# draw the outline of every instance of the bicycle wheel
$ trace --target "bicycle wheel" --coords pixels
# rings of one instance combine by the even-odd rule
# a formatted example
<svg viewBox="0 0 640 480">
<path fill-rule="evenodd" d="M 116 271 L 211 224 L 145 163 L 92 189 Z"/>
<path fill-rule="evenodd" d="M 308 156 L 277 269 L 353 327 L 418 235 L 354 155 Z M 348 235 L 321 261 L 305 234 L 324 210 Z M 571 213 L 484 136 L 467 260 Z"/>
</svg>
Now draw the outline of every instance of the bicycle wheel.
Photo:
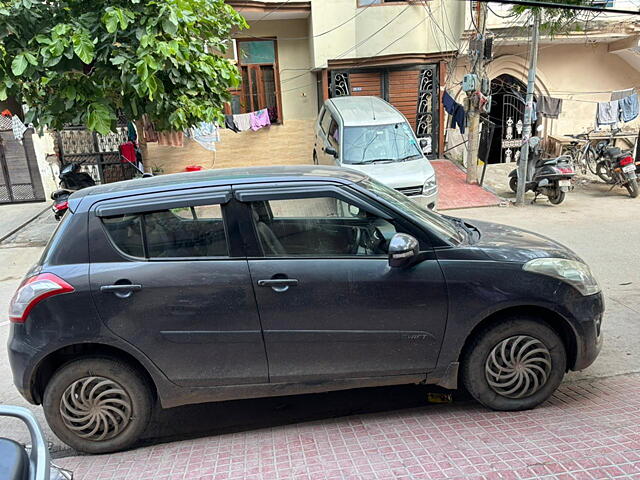
<svg viewBox="0 0 640 480">
<path fill-rule="evenodd" d="M 591 173 L 597 175 L 598 156 L 593 148 L 589 147 L 585 153 L 585 157 L 586 163 Z"/>
</svg>

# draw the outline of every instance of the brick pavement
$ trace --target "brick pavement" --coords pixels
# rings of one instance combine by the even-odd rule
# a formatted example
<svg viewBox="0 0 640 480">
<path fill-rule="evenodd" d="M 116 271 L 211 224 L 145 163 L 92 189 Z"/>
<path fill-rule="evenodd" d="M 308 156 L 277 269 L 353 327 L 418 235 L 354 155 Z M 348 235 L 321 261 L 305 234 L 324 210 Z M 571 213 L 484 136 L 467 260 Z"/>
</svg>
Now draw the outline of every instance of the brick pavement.
<svg viewBox="0 0 640 480">
<path fill-rule="evenodd" d="M 459 208 L 466 208 L 497 205 L 501 202 L 497 196 L 477 185 L 470 185 L 466 183 L 466 174 L 458 167 L 448 160 L 435 160 L 430 162 L 435 170 L 439 188 L 438 205 L 438 210 L 443 210 Z"/>
<path fill-rule="evenodd" d="M 640 478 L 640 374 L 562 384 L 550 401 L 534 410 L 522 412 L 491 412 L 472 402 L 456 404 L 430 405 L 420 408 L 331 419 L 157 445 L 112 455 L 72 457 L 56 460 L 60 465 L 75 471 L 75 479 L 125 479 L 130 480 L 159 479 L 257 480 L 262 479 L 526 479 L 550 478 L 567 479 Z"/>
</svg>

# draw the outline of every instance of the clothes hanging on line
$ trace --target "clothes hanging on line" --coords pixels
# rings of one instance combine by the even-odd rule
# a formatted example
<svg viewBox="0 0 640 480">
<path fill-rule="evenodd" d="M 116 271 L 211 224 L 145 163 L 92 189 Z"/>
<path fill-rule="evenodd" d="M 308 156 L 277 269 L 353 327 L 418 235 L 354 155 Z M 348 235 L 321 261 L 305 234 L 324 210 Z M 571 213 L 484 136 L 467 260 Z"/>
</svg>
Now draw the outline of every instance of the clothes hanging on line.
<svg viewBox="0 0 640 480">
<path fill-rule="evenodd" d="M 137 161 L 135 149 L 135 144 L 131 141 L 129 141 L 124 143 L 119 146 L 119 150 L 121 157 L 121 163 L 129 162 L 136 165 Z"/>
<path fill-rule="evenodd" d="M 614 101 L 602 102 L 598 102 L 597 107 L 596 120 L 596 124 L 597 128 L 604 126 L 617 125 L 619 116 L 619 100 L 612 100 Z"/>
<path fill-rule="evenodd" d="M 234 116 L 230 114 L 226 114 L 225 117 L 225 128 L 229 129 L 235 132 L 236 133 L 240 132 L 239 131 L 234 122 Z"/>
<path fill-rule="evenodd" d="M 239 132 L 250 130 L 251 126 L 251 113 L 247 113 L 245 114 L 237 114 L 233 116 L 234 123 Z"/>
<path fill-rule="evenodd" d="M 12 128 L 15 139 L 22 143 L 23 138 L 27 128 L 22 122 L 18 116 L 14 115 L 12 118 Z"/>
<path fill-rule="evenodd" d="M 137 142 L 137 136 L 138 138 L 136 127 L 134 123 L 130 121 L 127 124 L 128 140 L 132 142 Z"/>
<path fill-rule="evenodd" d="M 450 115 L 451 119 L 451 128 L 459 128 L 461 134 L 465 134 L 465 121 L 466 117 L 464 107 L 456 102 L 448 93 L 449 92 L 445 91 L 442 98 L 443 106 L 446 112 Z"/>
<path fill-rule="evenodd" d="M 634 93 L 619 100 L 620 112 L 620 119 L 625 122 L 629 122 L 637 118 L 639 113 L 639 106 L 638 95 Z"/>
<path fill-rule="evenodd" d="M 270 120 L 269 114 L 267 109 L 263 109 L 258 111 L 250 113 L 250 123 L 252 131 L 256 131 L 264 127 L 272 125 Z"/>
<path fill-rule="evenodd" d="M 612 91 L 610 100 L 612 101 L 616 100 L 620 100 L 633 94 L 635 89 L 631 88 L 629 89 L 614 91 L 613 92 Z"/>
<path fill-rule="evenodd" d="M 167 131 L 163 132 L 157 132 L 158 145 L 163 146 L 167 146 L 178 147 L 180 148 L 184 146 L 184 133 L 181 131 Z"/>
<path fill-rule="evenodd" d="M 540 96 L 538 100 L 538 112 L 544 117 L 553 119 L 557 119 L 562 111 L 563 100 L 559 98 L 555 98 L 546 96 Z"/>
<path fill-rule="evenodd" d="M 200 122 L 198 125 L 193 127 L 186 132 L 188 137 L 191 138 L 208 151 L 216 151 L 216 143 L 220 141 L 220 138 L 218 128 L 214 123 L 206 122 Z"/>
<path fill-rule="evenodd" d="M 158 134 L 155 128 L 155 125 L 150 120 L 147 115 L 143 115 L 142 119 L 143 129 L 143 135 L 146 143 L 153 143 L 158 142 Z"/>
</svg>

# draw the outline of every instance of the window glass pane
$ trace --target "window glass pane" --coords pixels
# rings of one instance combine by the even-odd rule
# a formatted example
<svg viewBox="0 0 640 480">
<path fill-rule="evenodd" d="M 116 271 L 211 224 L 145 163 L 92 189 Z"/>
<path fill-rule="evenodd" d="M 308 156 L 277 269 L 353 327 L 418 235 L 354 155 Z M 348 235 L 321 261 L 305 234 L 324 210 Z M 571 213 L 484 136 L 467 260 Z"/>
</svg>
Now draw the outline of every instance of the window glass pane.
<svg viewBox="0 0 640 480">
<path fill-rule="evenodd" d="M 149 258 L 196 257 L 228 256 L 228 252 L 223 220 L 220 205 L 206 205 L 208 206 L 184 207 L 150 213 L 144 215 L 145 230 L 148 249 Z"/>
<path fill-rule="evenodd" d="M 238 45 L 240 63 L 244 64 L 269 63 L 275 63 L 275 47 L 273 41 L 250 41 L 248 42 L 239 42 Z"/>
<path fill-rule="evenodd" d="M 339 130 L 338 125 L 332 117 L 331 120 L 328 132 L 328 139 L 329 143 L 337 149 L 338 149 L 340 143 L 339 134 Z"/>
<path fill-rule="evenodd" d="M 321 126 L 322 130 L 326 133 L 329 131 L 329 127 L 332 119 L 331 115 L 328 110 L 325 110 L 321 121 Z"/>
<path fill-rule="evenodd" d="M 118 215 L 120 216 L 107 217 L 103 218 L 102 221 L 107 231 L 109 236 L 116 246 L 125 254 L 138 257 L 144 257 L 143 244 L 141 225 L 141 215 Z"/>
<path fill-rule="evenodd" d="M 354 164 L 372 163 L 377 161 L 386 162 L 395 162 L 422 158 L 422 153 L 409 125 L 403 122 L 398 124 L 380 125 L 361 127 L 344 127 L 343 163 Z"/>
<path fill-rule="evenodd" d="M 281 200 L 274 200 L 267 202 L 254 202 L 252 206 L 256 223 L 256 228 L 265 256 L 359 256 L 386 255 L 389 241 L 396 232 L 395 225 L 347 202 L 331 197 L 318 197 Z"/>
</svg>

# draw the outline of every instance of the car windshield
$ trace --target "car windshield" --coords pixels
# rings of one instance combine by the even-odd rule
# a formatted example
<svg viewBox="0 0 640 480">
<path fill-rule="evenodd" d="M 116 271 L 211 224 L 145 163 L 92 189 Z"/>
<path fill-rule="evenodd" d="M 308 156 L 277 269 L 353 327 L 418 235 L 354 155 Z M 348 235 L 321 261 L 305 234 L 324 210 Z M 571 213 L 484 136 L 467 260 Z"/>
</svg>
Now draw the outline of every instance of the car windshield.
<svg viewBox="0 0 640 480">
<path fill-rule="evenodd" d="M 352 127 L 344 127 L 343 150 L 343 164 L 362 164 L 382 162 L 397 162 L 421 158 L 422 154 L 411 129 L 406 122 L 392 124 Z"/>
<path fill-rule="evenodd" d="M 439 214 L 421 206 L 403 194 L 398 191 L 370 178 L 368 178 L 360 182 L 361 185 L 393 205 L 408 216 L 419 223 L 426 228 L 431 230 L 435 230 L 445 239 L 456 244 L 461 243 L 465 237 L 462 233 L 460 227 L 456 226 L 455 222 L 451 221 Z"/>
</svg>

